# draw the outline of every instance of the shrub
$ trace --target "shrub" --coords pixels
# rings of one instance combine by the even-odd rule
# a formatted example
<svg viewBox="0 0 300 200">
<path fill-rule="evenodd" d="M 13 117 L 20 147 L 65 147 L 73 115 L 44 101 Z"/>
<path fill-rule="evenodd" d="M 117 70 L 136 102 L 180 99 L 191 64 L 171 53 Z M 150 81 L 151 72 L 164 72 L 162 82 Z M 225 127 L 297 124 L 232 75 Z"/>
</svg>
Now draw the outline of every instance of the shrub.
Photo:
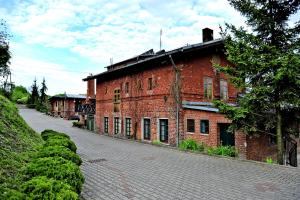
<svg viewBox="0 0 300 200">
<path fill-rule="evenodd" d="M 36 106 L 36 104 L 27 104 L 27 107 L 31 109 L 34 109 Z"/>
<path fill-rule="evenodd" d="M 28 100 L 28 95 L 27 97 L 23 97 L 19 99 L 17 99 L 17 103 L 20 104 L 26 104 Z"/>
<path fill-rule="evenodd" d="M 73 122 L 73 127 L 83 128 L 84 126 L 84 124 L 80 122 Z"/>
<path fill-rule="evenodd" d="M 40 149 L 41 150 L 37 152 L 35 157 L 37 158 L 50 157 L 61 157 L 67 160 L 69 160 L 73 162 L 79 166 L 82 162 L 81 158 L 75 153 L 70 150 L 66 147 L 62 146 L 48 146 Z"/>
<path fill-rule="evenodd" d="M 41 137 L 44 138 L 42 139 L 46 141 L 49 137 L 55 136 L 59 136 L 57 135 L 70 139 L 70 136 L 69 136 L 64 133 L 59 132 L 49 129 L 47 129 L 42 132 L 41 133 Z"/>
<path fill-rule="evenodd" d="M 238 154 L 235 148 L 236 147 L 230 146 L 221 146 L 217 147 L 210 147 L 207 149 L 207 153 L 210 155 L 218 155 L 225 156 L 236 157 Z"/>
<path fill-rule="evenodd" d="M 153 140 L 152 143 L 154 145 L 161 146 L 162 144 L 163 143 L 158 140 Z"/>
<path fill-rule="evenodd" d="M 45 144 L 44 145 L 45 147 L 50 146 L 62 146 L 66 147 L 75 153 L 76 153 L 77 148 L 74 142 L 67 138 L 60 136 L 51 136 L 51 137 L 47 139 Z"/>
<path fill-rule="evenodd" d="M 2 195 L 0 195 L 1 198 L 8 200 L 24 200 L 25 198 L 25 194 L 24 194 L 21 192 L 14 189 L 11 189 L 5 188 Z"/>
<path fill-rule="evenodd" d="M 22 184 L 21 188 L 22 192 L 26 195 L 28 199 L 46 199 L 69 200 L 79 200 L 79 198 L 78 194 L 73 191 L 72 192 L 71 186 L 61 181 L 56 180 L 51 178 L 50 179 L 44 176 L 38 176 Z"/>
<path fill-rule="evenodd" d="M 273 157 L 267 157 L 265 161 L 269 164 L 272 164 L 277 163 L 271 158 Z"/>
<path fill-rule="evenodd" d="M 61 181 L 63 181 L 71 186 L 73 190 L 79 193 L 80 193 L 84 179 L 79 167 L 71 161 L 64 159 L 60 157 L 47 157 L 45 158 L 39 158 L 31 162 L 23 169 L 24 179 L 25 181 L 37 176 L 45 176 L 48 178 L 52 178 Z"/>
<path fill-rule="evenodd" d="M 183 150 L 201 151 L 204 151 L 204 147 L 203 144 L 198 144 L 195 140 L 191 139 L 187 139 L 187 140 L 182 141 L 179 146 L 180 149 Z"/>
</svg>

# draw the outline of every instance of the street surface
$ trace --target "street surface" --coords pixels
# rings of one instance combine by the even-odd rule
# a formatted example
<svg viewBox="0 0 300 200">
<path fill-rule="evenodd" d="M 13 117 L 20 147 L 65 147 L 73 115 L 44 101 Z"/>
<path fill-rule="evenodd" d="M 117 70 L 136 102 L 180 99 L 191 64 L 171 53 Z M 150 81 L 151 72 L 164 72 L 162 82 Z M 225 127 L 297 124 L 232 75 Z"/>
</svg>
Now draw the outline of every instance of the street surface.
<svg viewBox="0 0 300 200">
<path fill-rule="evenodd" d="M 50 117 L 31 109 L 20 108 L 20 113 L 30 126 L 39 133 L 45 129 L 51 129 L 66 133 L 71 136 L 78 148 L 78 153 L 81 157 L 83 161 L 81 168 L 86 179 L 82 193 L 82 198 L 87 199 L 100 199 L 111 200 L 120 199 L 149 200 L 156 199 L 171 200 L 212 199 L 275 199 L 300 200 L 300 167 L 297 168 L 243 161 L 224 158 L 219 158 L 182 152 L 172 149 L 159 147 L 132 141 L 111 138 L 106 136 L 102 136 L 82 129 L 73 128 L 71 122 L 57 118 Z"/>
</svg>

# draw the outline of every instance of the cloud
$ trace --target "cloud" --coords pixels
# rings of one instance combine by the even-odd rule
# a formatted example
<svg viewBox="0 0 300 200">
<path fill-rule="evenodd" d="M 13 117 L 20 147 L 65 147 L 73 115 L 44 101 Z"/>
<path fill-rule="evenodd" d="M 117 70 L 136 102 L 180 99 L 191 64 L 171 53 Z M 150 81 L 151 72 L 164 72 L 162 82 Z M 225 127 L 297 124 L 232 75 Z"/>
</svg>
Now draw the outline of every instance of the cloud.
<svg viewBox="0 0 300 200">
<path fill-rule="evenodd" d="M 176 48 L 184 44 L 200 42 L 201 36 L 201 29 L 208 26 L 218 31 L 218 25 L 229 19 L 234 15 L 237 20 L 235 12 L 228 4 L 226 0 L 220 0 L 208 3 L 201 1 L 197 3 L 176 0 L 171 2 L 154 0 L 136 1 L 113 1 L 101 1 L 91 0 L 82 2 L 70 0 L 60 1 L 43 1 L 33 0 L 32 3 L 26 2 L 21 2 L 12 16 L 10 24 L 13 30 L 21 35 L 28 44 L 42 44 L 49 47 L 68 48 L 77 53 L 99 63 L 108 63 L 110 57 L 114 57 L 117 60 L 125 59 L 151 48 L 159 49 L 159 31 L 162 27 L 165 37 L 164 48 L 169 49 Z M 178 40 L 178 36 L 182 37 Z"/>
<path fill-rule="evenodd" d="M 35 55 L 36 51 L 30 52 L 24 48 L 20 51 L 15 51 L 12 62 L 12 67 L 17 84 L 25 83 L 30 86 L 35 76 L 41 77 L 45 75 L 50 94 L 64 91 L 78 93 L 85 92 L 85 84 L 80 80 L 88 74 L 70 72 L 74 67 L 67 66 L 62 60 L 70 62 L 79 62 L 85 58 L 90 61 L 80 67 L 76 66 L 75 71 L 83 71 L 86 66 L 95 65 L 92 69 L 96 73 L 103 72 L 111 57 L 116 62 L 132 57 L 150 49 L 159 50 L 159 31 L 163 28 L 162 43 L 164 49 L 169 50 L 188 44 L 198 43 L 202 41 L 202 28 L 208 27 L 214 29 L 215 37 L 219 37 L 219 24 L 223 25 L 225 21 L 239 25 L 243 25 L 243 18 L 228 4 L 227 0 L 205 1 L 189 1 L 175 0 L 171 1 L 151 0 L 133 0 L 129 1 L 117 0 L 66 0 L 62 1 L 44 0 L 38 0 L 22 1 L 16 0 L 13 11 L 0 9 L 4 13 L 12 31 L 20 40 L 15 42 L 30 46 L 39 45 L 53 49 L 67 50 L 77 54 L 78 58 L 61 57 L 55 61 L 42 59 L 41 56 Z M 17 43 L 11 47 L 17 49 Z M 38 52 L 42 54 L 48 52 Z"/>
</svg>

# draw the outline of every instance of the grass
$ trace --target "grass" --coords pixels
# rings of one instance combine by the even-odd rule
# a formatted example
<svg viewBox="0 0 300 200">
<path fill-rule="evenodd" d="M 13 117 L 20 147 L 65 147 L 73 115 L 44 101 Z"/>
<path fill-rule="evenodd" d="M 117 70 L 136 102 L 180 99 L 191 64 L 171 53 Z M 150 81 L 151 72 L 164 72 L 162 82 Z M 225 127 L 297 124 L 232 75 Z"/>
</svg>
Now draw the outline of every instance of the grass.
<svg viewBox="0 0 300 200">
<path fill-rule="evenodd" d="M 20 184 L 20 179 L 19 174 L 21 167 L 31 159 L 30 152 L 35 151 L 38 146 L 43 143 L 41 138 L 34 130 L 29 127 L 23 119 L 19 116 L 18 111 L 15 105 L 6 98 L 0 95 L 0 161 L 0 200 L 2 194 L 9 189 L 17 189 Z"/>
</svg>

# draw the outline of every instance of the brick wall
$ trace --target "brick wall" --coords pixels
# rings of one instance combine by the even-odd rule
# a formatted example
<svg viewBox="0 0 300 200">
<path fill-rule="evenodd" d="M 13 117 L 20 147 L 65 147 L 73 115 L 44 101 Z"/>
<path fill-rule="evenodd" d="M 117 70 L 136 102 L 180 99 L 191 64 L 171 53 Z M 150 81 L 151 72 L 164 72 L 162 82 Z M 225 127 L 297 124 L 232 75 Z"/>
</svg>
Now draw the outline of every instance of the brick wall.
<svg viewBox="0 0 300 200">
<path fill-rule="evenodd" d="M 261 161 L 265 161 L 266 159 L 266 157 L 272 157 L 273 160 L 277 160 L 277 155 L 276 150 L 277 146 L 275 144 L 271 144 L 270 139 L 267 135 L 254 135 L 252 136 L 247 136 L 247 159 Z"/>
<path fill-rule="evenodd" d="M 165 64 L 129 75 L 124 75 L 111 80 L 104 81 L 100 80 L 97 82 L 96 101 L 96 125 L 100 133 L 104 133 L 104 117 L 109 117 L 109 134 L 113 135 L 113 118 L 118 116 L 121 120 L 121 132 L 124 136 L 124 122 L 126 117 L 130 117 L 132 121 L 132 133 L 134 133 L 136 123 L 136 139 L 142 139 L 142 119 L 146 117 L 151 119 L 151 140 L 156 140 L 158 137 L 158 119 L 163 118 L 168 119 L 169 133 L 169 144 L 176 145 L 176 123 L 175 114 L 174 91 L 175 74 L 171 64 Z M 222 74 L 216 74 L 211 62 L 214 57 L 210 54 L 206 55 L 201 53 L 182 59 L 174 58 L 176 66 L 180 69 L 180 80 L 182 100 L 197 101 L 209 101 L 203 98 L 204 89 L 203 82 L 203 77 L 208 76 L 213 78 L 215 98 L 218 98 L 219 84 L 218 82 L 220 77 L 224 79 L 227 78 Z M 190 110 L 186 111 L 181 109 L 180 114 L 180 134 L 181 139 L 188 137 L 193 137 L 198 140 L 202 140 L 212 146 L 218 145 L 218 137 L 217 123 L 229 123 L 230 121 L 220 114 L 208 112 L 202 112 Z M 188 116 L 192 116 L 196 119 L 205 118 L 211 120 L 211 133 L 209 136 L 196 134 L 193 136 L 185 133 L 185 121 Z M 119 104 L 120 112 L 113 112 L 114 108 L 113 99 L 115 89 L 121 89 L 121 103 Z M 229 83 L 229 95 L 232 99 L 236 97 L 237 91 Z M 148 91 L 148 78 L 152 78 L 153 82 L 153 89 Z M 125 85 L 128 81 L 129 87 L 129 92 L 125 93 Z M 224 58 L 219 55 L 219 59 L 222 64 L 226 62 Z M 195 130 L 199 130 L 198 126 Z"/>
<path fill-rule="evenodd" d="M 87 82 L 87 101 L 92 98 L 95 98 L 95 80 L 93 79 L 89 80 Z"/>
<path fill-rule="evenodd" d="M 171 87 L 174 74 L 171 65 L 163 65 L 158 68 L 154 68 L 115 79 L 103 82 L 97 81 L 96 116 L 96 125 L 100 133 L 104 134 L 104 117 L 109 117 L 109 135 L 114 135 L 114 126 L 113 121 L 115 116 L 121 118 L 121 135 L 124 136 L 125 132 L 124 126 L 125 118 L 131 118 L 131 122 L 132 126 L 131 131 L 133 136 L 136 128 L 136 139 L 142 139 L 142 118 L 150 118 L 151 122 L 151 140 L 157 140 L 158 136 L 158 121 L 160 118 L 164 118 L 168 119 L 169 133 L 169 143 L 174 145 L 175 141 L 174 135 L 175 133 L 175 123 L 174 100 L 171 91 Z M 120 95 L 121 97 L 121 101 L 119 105 L 120 112 L 114 112 L 114 107 L 113 98 L 115 89 L 121 89 Z M 148 90 L 148 79 L 152 77 L 153 83 L 153 90 Z M 125 92 L 125 84 L 128 83 L 129 89 L 128 93 Z"/>
<path fill-rule="evenodd" d="M 183 123 L 184 131 L 186 138 L 191 138 L 204 143 L 209 146 L 215 146 L 213 147 L 220 145 L 220 137 L 218 128 L 218 124 L 221 123 L 230 123 L 231 121 L 224 117 L 224 115 L 218 113 L 212 112 L 201 111 L 191 110 L 185 110 L 184 112 Z M 209 120 L 209 133 L 207 134 L 200 133 L 200 120 Z M 194 119 L 195 121 L 195 132 L 193 133 L 187 132 L 187 119 Z"/>
</svg>

